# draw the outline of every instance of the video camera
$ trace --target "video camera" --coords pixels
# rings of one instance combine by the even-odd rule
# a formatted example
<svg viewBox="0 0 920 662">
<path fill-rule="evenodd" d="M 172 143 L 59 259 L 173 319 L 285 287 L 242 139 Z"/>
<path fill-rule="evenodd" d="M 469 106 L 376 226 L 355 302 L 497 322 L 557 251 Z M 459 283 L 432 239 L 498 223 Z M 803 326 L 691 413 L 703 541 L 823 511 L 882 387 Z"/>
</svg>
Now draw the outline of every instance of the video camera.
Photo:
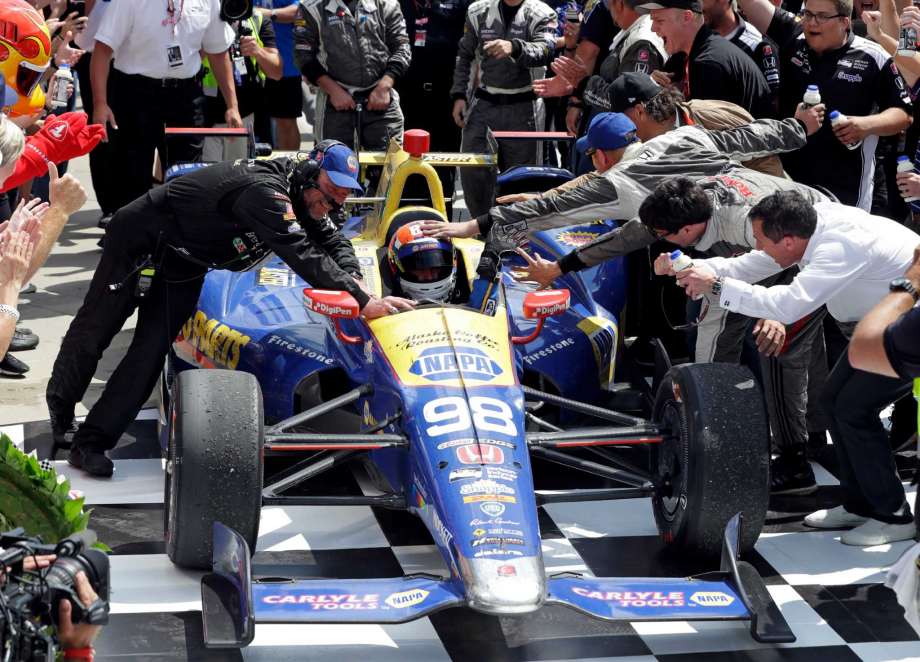
<svg viewBox="0 0 920 662">
<path fill-rule="evenodd" d="M 108 557 L 103 551 L 85 548 L 95 542 L 95 534 L 88 530 L 66 538 L 55 545 L 45 545 L 39 538 L 27 537 L 22 527 L 0 534 L 0 573 L 5 568 L 0 594 L 0 647 L 4 652 L 6 660 L 54 662 L 59 649 L 56 633 L 60 600 L 65 599 L 71 603 L 71 618 L 74 624 L 81 623 L 104 625 L 108 623 L 110 578 Z M 100 598 L 86 608 L 78 597 L 75 587 L 76 576 L 80 571 L 84 573 Z M 31 556 L 54 554 L 58 557 L 50 567 L 25 571 L 23 563 Z"/>
<path fill-rule="evenodd" d="M 225 22 L 244 21 L 253 15 L 253 0 L 221 0 L 220 5 L 220 19 Z"/>
</svg>

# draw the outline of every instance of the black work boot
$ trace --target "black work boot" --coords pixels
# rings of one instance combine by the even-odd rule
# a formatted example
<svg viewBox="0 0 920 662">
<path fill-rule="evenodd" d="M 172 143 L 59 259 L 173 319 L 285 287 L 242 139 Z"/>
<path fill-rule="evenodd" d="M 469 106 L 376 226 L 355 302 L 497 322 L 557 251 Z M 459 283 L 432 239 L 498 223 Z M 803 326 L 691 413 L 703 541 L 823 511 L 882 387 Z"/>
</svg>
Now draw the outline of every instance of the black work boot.
<svg viewBox="0 0 920 662">
<path fill-rule="evenodd" d="M 114 466 L 112 461 L 103 453 L 90 449 L 78 447 L 74 447 L 70 452 L 68 459 L 68 463 L 75 468 L 81 469 L 87 473 L 94 476 L 107 478 L 112 476 L 114 472 Z"/>
<path fill-rule="evenodd" d="M 771 462 L 771 495 L 775 496 L 782 495 L 807 495 L 815 493 L 818 488 L 813 471 L 804 453 L 799 454 L 782 454 Z"/>
</svg>

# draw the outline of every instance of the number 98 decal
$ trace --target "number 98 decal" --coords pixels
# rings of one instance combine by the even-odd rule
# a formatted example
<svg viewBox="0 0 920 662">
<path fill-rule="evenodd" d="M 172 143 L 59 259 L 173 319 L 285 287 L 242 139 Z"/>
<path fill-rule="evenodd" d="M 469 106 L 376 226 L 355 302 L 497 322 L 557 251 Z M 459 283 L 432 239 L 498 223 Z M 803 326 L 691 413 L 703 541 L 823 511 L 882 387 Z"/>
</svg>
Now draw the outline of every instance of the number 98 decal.
<svg viewBox="0 0 920 662">
<path fill-rule="evenodd" d="M 494 398 L 478 396 L 470 397 L 468 401 L 460 396 L 448 396 L 435 399 L 426 403 L 423 409 L 423 415 L 426 422 L 430 424 L 426 429 L 426 433 L 432 437 L 465 431 L 474 425 L 476 429 L 485 432 L 493 432 L 515 437 L 518 433 L 511 407 L 504 401 Z"/>
</svg>

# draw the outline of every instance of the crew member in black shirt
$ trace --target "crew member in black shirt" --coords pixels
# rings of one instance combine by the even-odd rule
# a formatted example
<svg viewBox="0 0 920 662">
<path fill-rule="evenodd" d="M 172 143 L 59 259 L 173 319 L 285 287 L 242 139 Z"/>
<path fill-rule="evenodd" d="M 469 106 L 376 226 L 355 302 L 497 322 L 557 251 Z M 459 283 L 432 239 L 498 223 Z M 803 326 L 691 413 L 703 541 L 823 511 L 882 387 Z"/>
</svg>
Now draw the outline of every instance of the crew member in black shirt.
<svg viewBox="0 0 920 662">
<path fill-rule="evenodd" d="M 405 20 L 412 53 L 411 63 L 407 71 L 396 83 L 404 117 L 404 126 L 408 129 L 424 129 L 430 133 L 432 151 L 457 151 L 460 146 L 460 130 L 451 117 L 453 102 L 450 95 L 451 79 L 444 70 L 454 62 L 463 30 L 469 0 L 401 0 L 400 4 Z M 453 169 L 440 169 L 440 174 L 446 200 L 453 194 Z"/>
<path fill-rule="evenodd" d="M 729 101 L 747 109 L 755 119 L 775 116 L 771 100 L 771 92 L 763 73 L 743 51 L 704 25 L 701 0 L 656 0 L 640 6 L 651 13 L 653 30 L 663 38 L 669 58 L 663 69 L 653 74 L 653 78 L 661 85 L 676 85 L 687 99 L 711 99 Z"/>
<path fill-rule="evenodd" d="M 347 291 L 355 297 L 367 319 L 411 308 L 411 302 L 396 297 L 374 298 L 365 292 L 359 263 L 352 247 L 326 215 L 341 205 L 351 190 L 362 190 L 356 179 L 358 164 L 354 153 L 340 142 L 328 141 L 317 146 L 308 159 L 242 160 L 223 162 L 186 175 L 153 190 L 120 209 L 109 224 L 104 250 L 84 301 L 63 339 L 46 393 L 55 440 L 62 438 L 73 422 L 74 406 L 83 396 L 95 372 L 100 356 L 136 308 L 138 321 L 131 346 L 107 382 L 104 391 L 74 436 L 68 463 L 91 474 L 106 477 L 113 474 L 113 463 L 104 453 L 114 447 L 154 387 L 169 347 L 184 322 L 194 313 L 205 274 L 212 269 L 240 271 L 253 267 L 273 251 L 312 286 Z"/>
<path fill-rule="evenodd" d="M 851 33 L 852 0 L 807 0 L 801 21 L 788 11 L 774 7 L 770 0 L 739 0 L 746 18 L 779 45 L 782 82 L 779 104 L 780 116 L 793 115 L 808 85 L 817 85 L 827 110 L 824 126 L 810 137 L 806 147 L 782 156 L 787 173 L 797 181 L 826 188 L 844 203 L 870 211 L 873 197 L 876 147 L 880 136 L 896 135 L 910 124 L 911 103 L 906 86 L 890 56 L 877 44 Z M 829 116 L 834 109 L 847 117 L 835 129 L 831 127 Z M 852 151 L 845 144 L 860 144 Z"/>
<path fill-rule="evenodd" d="M 731 42 L 747 54 L 761 70 L 770 88 L 776 103 L 780 85 L 780 73 L 777 46 L 772 40 L 766 37 L 755 27 L 742 18 L 736 8 L 735 0 L 702 0 L 704 18 L 707 26 Z"/>
</svg>

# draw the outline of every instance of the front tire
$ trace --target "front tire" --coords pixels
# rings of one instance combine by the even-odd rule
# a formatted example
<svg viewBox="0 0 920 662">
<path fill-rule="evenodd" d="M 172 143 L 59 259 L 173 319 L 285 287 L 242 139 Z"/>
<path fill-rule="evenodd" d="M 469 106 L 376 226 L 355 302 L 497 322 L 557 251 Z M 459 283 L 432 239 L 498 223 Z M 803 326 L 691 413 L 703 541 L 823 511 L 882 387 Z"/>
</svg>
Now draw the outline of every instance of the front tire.
<svg viewBox="0 0 920 662">
<path fill-rule="evenodd" d="M 660 487 L 653 499 L 653 508 L 660 535 L 668 543 L 702 557 L 717 557 L 721 551 L 723 531 L 730 518 L 740 511 L 743 516 L 741 552 L 745 554 L 753 548 L 765 521 L 769 498 L 769 429 L 761 390 L 748 369 L 730 363 L 675 365 L 664 377 L 657 392 L 652 419 L 671 432 L 652 452 L 652 471 Z"/>
<path fill-rule="evenodd" d="M 263 442 L 263 412 L 261 392 L 254 376 L 244 372 L 199 369 L 182 372 L 177 376 L 173 396 L 167 458 L 164 518 L 167 555 L 177 566 L 193 569 L 210 569 L 212 558 L 212 524 L 217 520 L 241 533 L 254 553 L 258 534 L 263 478 L 262 446 Z"/>
</svg>

